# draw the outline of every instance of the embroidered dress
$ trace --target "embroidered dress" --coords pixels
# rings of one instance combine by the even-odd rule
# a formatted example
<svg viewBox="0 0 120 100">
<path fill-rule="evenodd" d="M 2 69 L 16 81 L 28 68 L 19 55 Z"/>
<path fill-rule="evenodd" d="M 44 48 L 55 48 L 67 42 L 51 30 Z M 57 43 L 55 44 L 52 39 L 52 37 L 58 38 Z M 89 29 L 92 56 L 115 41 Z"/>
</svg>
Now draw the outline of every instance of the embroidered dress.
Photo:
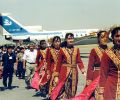
<svg viewBox="0 0 120 100">
<path fill-rule="evenodd" d="M 50 69 L 51 75 L 51 76 L 49 88 L 49 95 L 50 95 L 52 91 L 56 86 L 58 82 L 58 78 L 60 70 L 60 66 L 58 69 L 57 62 L 58 64 L 58 59 L 60 50 L 57 50 L 53 48 L 50 48 L 49 52 L 47 56 L 49 56 L 47 58 L 49 59 L 47 61 L 48 67 L 47 67 L 49 71 Z"/>
<path fill-rule="evenodd" d="M 80 53 L 78 48 L 74 48 L 70 49 L 66 48 L 62 48 L 60 51 L 60 55 L 58 61 L 58 66 L 60 66 L 60 72 L 58 84 L 54 89 L 52 92 L 51 97 L 52 100 L 57 100 L 65 98 L 66 99 L 74 97 L 76 94 L 77 89 L 78 77 L 78 73 L 77 64 L 78 66 L 80 69 L 80 70 L 84 69 L 84 66 L 82 61 L 80 57 Z"/>
<path fill-rule="evenodd" d="M 107 52 L 103 54 L 102 60 L 101 63 L 100 80 L 100 85 L 99 83 L 100 87 L 99 91 L 102 95 L 103 92 L 103 99 L 106 100 L 120 100 L 120 49 L 118 50 L 117 50 L 113 47 L 112 49 L 108 50 L 107 51 Z"/>
<path fill-rule="evenodd" d="M 99 46 L 97 47 L 92 49 L 89 57 L 89 61 L 88 65 L 87 76 L 86 85 L 89 86 L 90 84 L 91 83 L 98 77 L 100 73 L 100 69 L 101 59 L 105 50 L 101 48 Z M 97 98 L 95 99 L 98 100 L 98 85 L 95 91 L 91 96 L 90 98 L 93 97 Z"/>
</svg>

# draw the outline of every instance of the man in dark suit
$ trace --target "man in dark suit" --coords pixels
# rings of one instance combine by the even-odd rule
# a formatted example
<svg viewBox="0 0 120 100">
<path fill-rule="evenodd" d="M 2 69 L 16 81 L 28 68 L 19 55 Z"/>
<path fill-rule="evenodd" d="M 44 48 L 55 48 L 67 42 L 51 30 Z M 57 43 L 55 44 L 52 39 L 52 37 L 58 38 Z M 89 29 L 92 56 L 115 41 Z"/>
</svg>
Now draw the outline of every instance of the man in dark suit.
<svg viewBox="0 0 120 100">
<path fill-rule="evenodd" d="M 8 46 L 7 49 L 7 51 L 4 55 L 3 53 L 2 59 L 2 63 L 1 64 L 3 67 L 3 84 L 5 89 L 8 88 L 8 89 L 12 89 L 11 84 L 12 86 L 12 80 L 14 69 L 14 64 L 16 61 L 16 57 L 14 53 L 12 51 L 12 46 Z M 7 84 L 7 80 L 8 78 L 8 82 Z"/>
</svg>

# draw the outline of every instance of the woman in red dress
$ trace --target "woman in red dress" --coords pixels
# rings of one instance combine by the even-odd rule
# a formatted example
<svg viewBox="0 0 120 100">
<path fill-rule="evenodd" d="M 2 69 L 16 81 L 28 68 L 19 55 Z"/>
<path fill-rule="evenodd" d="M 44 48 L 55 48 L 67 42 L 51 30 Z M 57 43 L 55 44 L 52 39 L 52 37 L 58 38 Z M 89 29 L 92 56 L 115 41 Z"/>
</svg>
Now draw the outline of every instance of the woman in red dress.
<svg viewBox="0 0 120 100">
<path fill-rule="evenodd" d="M 80 57 L 80 53 L 79 48 L 73 46 L 74 36 L 72 33 L 67 33 L 65 37 L 66 41 L 64 47 L 61 49 L 60 50 L 58 61 L 58 65 L 57 65 L 60 70 L 58 85 L 54 88 L 51 94 L 51 99 L 54 100 L 67 99 L 71 98 L 75 96 L 77 90 L 78 76 L 78 71 L 77 66 L 79 67 L 83 75 L 85 73 L 84 66 L 82 61 Z"/>
<path fill-rule="evenodd" d="M 50 95 L 52 91 L 56 86 L 58 82 L 58 78 L 60 70 L 60 66 L 58 69 L 57 62 L 58 64 L 58 59 L 60 51 L 60 48 L 61 40 L 59 36 L 55 36 L 52 40 L 52 44 L 50 50 L 49 48 L 49 52 L 47 56 L 49 56 L 47 58 L 48 70 L 50 70 L 51 74 L 51 76 L 49 88 L 49 95 Z"/>
<path fill-rule="evenodd" d="M 91 82 L 95 80 L 99 75 L 100 69 L 101 59 L 103 54 L 106 49 L 108 49 L 107 45 L 108 39 L 108 37 L 109 35 L 107 31 L 99 31 L 97 35 L 98 42 L 98 46 L 97 47 L 92 49 L 90 53 L 88 65 L 86 82 L 86 86 L 89 86 Z M 93 97 L 95 97 L 97 100 L 98 94 L 98 90 L 97 92 L 98 88 L 96 88 L 95 92 L 92 94 L 90 98 Z"/>
<path fill-rule="evenodd" d="M 103 55 L 101 62 L 100 76 L 100 80 L 99 85 L 100 86 L 99 91 L 99 100 L 120 100 L 120 27 L 115 27 L 111 32 L 111 36 L 113 40 L 113 44 L 114 44 L 112 48 L 106 51 Z"/>
<path fill-rule="evenodd" d="M 40 43 L 40 50 L 38 50 L 37 54 L 36 63 L 38 67 L 36 68 L 34 76 L 32 82 L 32 87 L 38 90 L 38 93 L 37 91 L 36 95 L 40 95 L 41 96 L 46 97 L 47 93 L 48 95 L 49 82 L 50 76 L 50 72 L 51 71 L 47 70 L 47 54 L 49 50 L 49 48 L 47 48 L 47 45 L 45 40 L 41 40 Z"/>
</svg>

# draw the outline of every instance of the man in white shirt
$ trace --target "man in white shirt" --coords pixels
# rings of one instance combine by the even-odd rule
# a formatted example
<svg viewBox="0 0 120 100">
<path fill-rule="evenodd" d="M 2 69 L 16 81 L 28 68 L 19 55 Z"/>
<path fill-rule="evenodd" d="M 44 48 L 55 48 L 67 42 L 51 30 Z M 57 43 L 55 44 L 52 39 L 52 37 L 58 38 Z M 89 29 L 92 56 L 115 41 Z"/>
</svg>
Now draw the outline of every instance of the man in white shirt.
<svg viewBox="0 0 120 100">
<path fill-rule="evenodd" d="M 25 70 L 26 68 L 26 76 L 25 81 L 27 85 L 26 89 L 27 88 L 28 89 L 32 88 L 30 86 L 31 80 L 33 76 L 35 69 L 36 65 L 35 61 L 36 63 L 37 50 L 35 49 L 35 45 L 34 44 L 30 44 L 29 47 L 29 49 L 25 51 L 25 52 L 23 56 L 24 63 L 23 64 Z"/>
</svg>

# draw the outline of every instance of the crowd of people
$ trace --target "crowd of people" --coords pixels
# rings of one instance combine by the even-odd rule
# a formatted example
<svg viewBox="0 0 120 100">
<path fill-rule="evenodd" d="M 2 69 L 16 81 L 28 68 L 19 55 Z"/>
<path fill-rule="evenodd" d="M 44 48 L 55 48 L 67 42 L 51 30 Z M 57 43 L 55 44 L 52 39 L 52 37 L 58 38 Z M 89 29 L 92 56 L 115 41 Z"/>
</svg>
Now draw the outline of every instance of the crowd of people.
<svg viewBox="0 0 120 100">
<path fill-rule="evenodd" d="M 83 63 L 80 56 L 80 52 L 79 48 L 75 47 L 74 44 L 74 34 L 72 33 L 67 33 L 65 37 L 65 42 L 64 40 L 61 44 L 61 39 L 59 36 L 55 36 L 52 40 L 50 46 L 48 47 L 47 43 L 45 40 L 41 40 L 39 46 L 37 46 L 32 43 L 28 45 L 30 46 L 26 48 L 22 46 L 14 49 L 10 46 L 6 47 L 2 47 L 1 51 L 0 62 L 1 60 L 0 67 L 0 76 L 2 76 L 3 80 L 4 89 L 12 89 L 13 72 L 14 73 L 15 71 L 16 76 L 20 79 L 24 79 L 26 84 L 26 89 L 35 89 L 36 91 L 35 95 L 38 95 L 44 97 L 48 100 L 64 100 L 72 98 L 75 98 L 76 93 L 78 84 L 78 72 L 79 68 L 81 72 L 86 78 L 86 83 L 85 88 L 89 86 L 91 86 L 91 84 L 96 78 L 100 76 L 100 78 L 97 85 L 94 90 L 88 95 L 87 100 L 92 100 L 90 99 L 99 100 L 120 100 L 120 27 L 114 27 L 108 31 L 104 30 L 98 32 L 97 35 L 98 42 L 98 46 L 92 49 L 90 53 L 87 71 L 86 71 Z M 112 47 L 108 47 L 107 45 L 110 33 L 113 41 L 113 45 Z"/>
</svg>

